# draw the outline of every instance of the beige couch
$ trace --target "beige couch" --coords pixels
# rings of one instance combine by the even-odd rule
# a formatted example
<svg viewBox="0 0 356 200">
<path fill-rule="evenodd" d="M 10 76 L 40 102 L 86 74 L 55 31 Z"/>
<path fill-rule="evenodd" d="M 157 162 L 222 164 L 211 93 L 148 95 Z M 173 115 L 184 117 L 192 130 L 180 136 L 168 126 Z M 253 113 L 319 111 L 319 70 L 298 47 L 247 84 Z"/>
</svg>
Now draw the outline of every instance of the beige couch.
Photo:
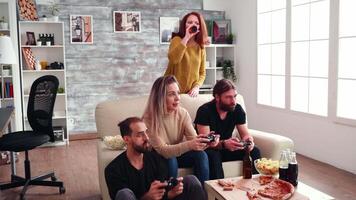
<svg viewBox="0 0 356 200">
<path fill-rule="evenodd" d="M 98 104 L 96 108 L 95 117 L 96 121 L 97 131 L 100 137 L 119 134 L 118 122 L 119 122 L 130 116 L 142 116 L 147 100 L 147 96 L 143 96 L 130 99 L 114 100 L 106 101 Z M 278 135 L 250 129 L 249 130 L 253 136 L 256 144 L 260 149 L 263 157 L 275 159 L 279 159 L 280 153 L 282 149 L 289 148 L 293 149 L 293 143 L 291 139 Z M 104 170 L 108 163 L 119 154 L 123 151 L 115 151 L 107 149 L 102 141 L 99 141 L 97 145 L 99 176 L 100 187 L 103 199 L 108 200 L 110 199 L 105 181 Z M 206 94 L 204 95 L 200 95 L 196 98 L 192 98 L 186 95 L 181 95 L 181 106 L 187 109 L 193 121 L 195 118 L 196 112 L 200 105 L 212 99 L 211 95 Z M 224 162 L 223 165 L 225 177 L 241 176 L 242 161 L 232 161 L 230 162 Z M 179 175 L 182 176 L 186 174 L 192 173 L 192 169 L 179 169 Z M 246 111 L 242 95 L 238 95 L 237 100 Z"/>
</svg>

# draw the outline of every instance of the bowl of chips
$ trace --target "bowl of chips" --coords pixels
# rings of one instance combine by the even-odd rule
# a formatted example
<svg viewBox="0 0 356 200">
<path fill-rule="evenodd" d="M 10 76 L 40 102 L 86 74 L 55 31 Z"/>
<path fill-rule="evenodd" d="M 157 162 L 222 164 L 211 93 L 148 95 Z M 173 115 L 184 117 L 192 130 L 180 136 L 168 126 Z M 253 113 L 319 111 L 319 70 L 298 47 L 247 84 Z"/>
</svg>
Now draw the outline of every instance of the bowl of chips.
<svg viewBox="0 0 356 200">
<path fill-rule="evenodd" d="M 265 175 L 278 175 L 279 171 L 279 162 L 278 160 L 274 160 L 265 158 L 261 158 L 254 161 L 254 164 L 256 169 L 260 174 Z"/>
<path fill-rule="evenodd" d="M 103 137 L 103 141 L 105 145 L 108 149 L 115 150 L 121 150 L 125 149 L 126 144 L 125 143 L 122 137 L 120 136 L 122 135 L 118 135 L 114 136 L 105 136 Z"/>
</svg>

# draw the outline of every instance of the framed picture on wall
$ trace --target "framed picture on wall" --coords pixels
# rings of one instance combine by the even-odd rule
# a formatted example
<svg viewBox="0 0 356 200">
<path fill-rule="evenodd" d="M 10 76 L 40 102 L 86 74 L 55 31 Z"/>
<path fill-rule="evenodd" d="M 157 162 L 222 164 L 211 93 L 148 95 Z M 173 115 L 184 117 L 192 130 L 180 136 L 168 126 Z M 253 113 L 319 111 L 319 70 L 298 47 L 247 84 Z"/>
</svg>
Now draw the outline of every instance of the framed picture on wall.
<svg viewBox="0 0 356 200">
<path fill-rule="evenodd" d="M 90 15 L 70 15 L 70 40 L 71 44 L 93 44 L 93 17 Z"/>
<path fill-rule="evenodd" d="M 37 12 L 36 1 L 34 0 L 18 0 L 17 2 L 18 16 L 20 21 L 38 21 L 38 16 Z"/>
<path fill-rule="evenodd" d="M 172 33 L 173 32 L 178 32 L 179 30 L 179 17 L 160 17 L 160 44 L 169 44 L 171 39 Z"/>
<path fill-rule="evenodd" d="M 227 36 L 231 33 L 231 20 L 214 20 L 213 23 L 213 33 L 212 31 L 213 37 L 213 43 L 218 44 L 224 44 L 228 43 L 226 41 Z"/>
<path fill-rule="evenodd" d="M 114 11 L 113 14 L 113 20 L 114 32 L 117 33 L 137 33 L 141 32 L 141 16 L 140 12 L 134 11 Z"/>
</svg>

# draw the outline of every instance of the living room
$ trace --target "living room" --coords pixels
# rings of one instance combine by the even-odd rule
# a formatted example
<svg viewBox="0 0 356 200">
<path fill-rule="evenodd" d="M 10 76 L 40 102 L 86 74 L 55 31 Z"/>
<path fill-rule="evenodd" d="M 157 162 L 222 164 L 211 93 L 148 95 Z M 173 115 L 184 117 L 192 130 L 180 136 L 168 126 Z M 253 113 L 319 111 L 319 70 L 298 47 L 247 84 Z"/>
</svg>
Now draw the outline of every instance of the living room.
<svg viewBox="0 0 356 200">
<path fill-rule="evenodd" d="M 56 101 L 60 102 L 54 113 L 54 124 L 62 130 L 62 140 L 56 145 L 49 148 L 36 148 L 30 151 L 32 175 L 42 174 L 48 170 L 54 170 L 58 179 L 63 181 L 67 192 L 59 194 L 57 188 L 31 186 L 26 193 L 26 199 L 100 199 L 102 194 L 99 171 L 97 145 L 107 133 L 99 133 L 96 116 L 97 105 L 108 100 L 137 99 L 149 95 L 153 82 L 164 74 L 168 61 L 167 55 L 169 44 L 162 37 L 163 20 L 178 20 L 191 11 L 197 11 L 208 21 L 220 20 L 229 23 L 230 32 L 235 36 L 231 47 L 226 52 L 235 63 L 235 68 L 237 92 L 243 96 L 249 128 L 286 137 L 293 141 L 293 149 L 297 154 L 300 181 L 336 199 L 356 199 L 352 186 L 356 183 L 355 141 L 356 109 L 352 92 L 355 87 L 356 73 L 352 66 L 354 62 L 351 56 L 356 47 L 353 42 L 356 32 L 352 25 L 355 13 L 351 9 L 356 7 L 352 1 L 340 0 L 297 1 L 293 0 L 227 0 L 161 1 L 157 0 L 145 1 L 82 1 L 48 0 L 33 1 L 38 19 L 29 20 L 19 14 L 19 1 L 0 0 L 1 10 L 0 17 L 5 16 L 8 31 L 0 32 L 10 36 L 17 63 L 11 64 L 13 91 L 12 104 L 15 109 L 11 122 L 12 131 L 21 131 L 28 126 L 26 112 L 29 89 L 34 79 L 46 74 L 52 74 L 59 78 L 59 84 L 63 91 L 58 90 Z M 48 57 L 46 65 L 50 65 L 51 69 L 28 72 L 24 66 L 26 62 L 22 51 L 28 48 L 39 58 L 46 53 L 56 56 Z M 116 29 L 116 14 L 139 13 L 139 30 L 131 32 Z M 84 41 L 78 41 L 76 33 L 77 28 L 76 20 L 80 17 L 88 17 L 91 37 Z M 54 34 L 54 45 L 40 42 L 42 46 L 32 47 L 26 43 L 32 32 L 37 40 L 40 34 Z M 22 187 L 0 191 L 0 199 L 17 199 Z M 0 184 L 10 181 L 11 165 L 0 165 Z M 207 80 L 214 83 L 222 73 L 215 69 L 207 69 Z M 23 176 L 24 153 L 20 152 L 16 166 L 18 173 Z M 216 46 L 207 47 L 207 53 L 218 51 Z M 52 16 L 60 17 L 54 25 L 50 25 Z M 38 21 L 47 25 L 42 27 L 31 21 Z M 4 99 L 0 107 L 8 107 L 4 102 L 11 100 Z M 146 104 L 138 104 L 141 111 Z M 7 68 L 1 68 L 3 77 Z M 116 123 L 111 126 L 119 131 Z M 214 68 L 215 62 L 208 62 Z M 212 46 L 216 41 L 211 37 Z M 110 151 L 114 156 L 118 152 Z M 205 93 L 212 93 L 208 89 Z M 142 112 L 135 115 L 141 116 Z M 36 68 L 36 62 L 32 65 Z"/>
</svg>

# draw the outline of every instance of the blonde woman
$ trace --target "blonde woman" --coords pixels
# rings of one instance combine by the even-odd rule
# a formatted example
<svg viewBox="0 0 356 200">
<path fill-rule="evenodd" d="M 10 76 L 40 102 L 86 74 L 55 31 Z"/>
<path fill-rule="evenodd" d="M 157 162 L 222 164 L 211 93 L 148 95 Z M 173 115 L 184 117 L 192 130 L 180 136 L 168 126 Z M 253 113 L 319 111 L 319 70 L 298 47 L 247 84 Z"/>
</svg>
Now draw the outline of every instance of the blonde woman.
<svg viewBox="0 0 356 200">
<path fill-rule="evenodd" d="M 209 169 L 208 158 L 204 150 L 211 145 L 207 145 L 208 140 L 202 135 L 198 136 L 192 124 L 191 118 L 188 112 L 178 104 L 180 100 L 178 83 L 174 76 L 164 76 L 157 79 L 153 84 L 145 112 L 143 118 L 148 128 L 148 134 L 153 148 L 161 155 L 168 159 L 169 175 L 173 177 L 177 176 L 178 167 L 193 167 L 194 173 L 203 184 L 209 177 Z"/>
</svg>

